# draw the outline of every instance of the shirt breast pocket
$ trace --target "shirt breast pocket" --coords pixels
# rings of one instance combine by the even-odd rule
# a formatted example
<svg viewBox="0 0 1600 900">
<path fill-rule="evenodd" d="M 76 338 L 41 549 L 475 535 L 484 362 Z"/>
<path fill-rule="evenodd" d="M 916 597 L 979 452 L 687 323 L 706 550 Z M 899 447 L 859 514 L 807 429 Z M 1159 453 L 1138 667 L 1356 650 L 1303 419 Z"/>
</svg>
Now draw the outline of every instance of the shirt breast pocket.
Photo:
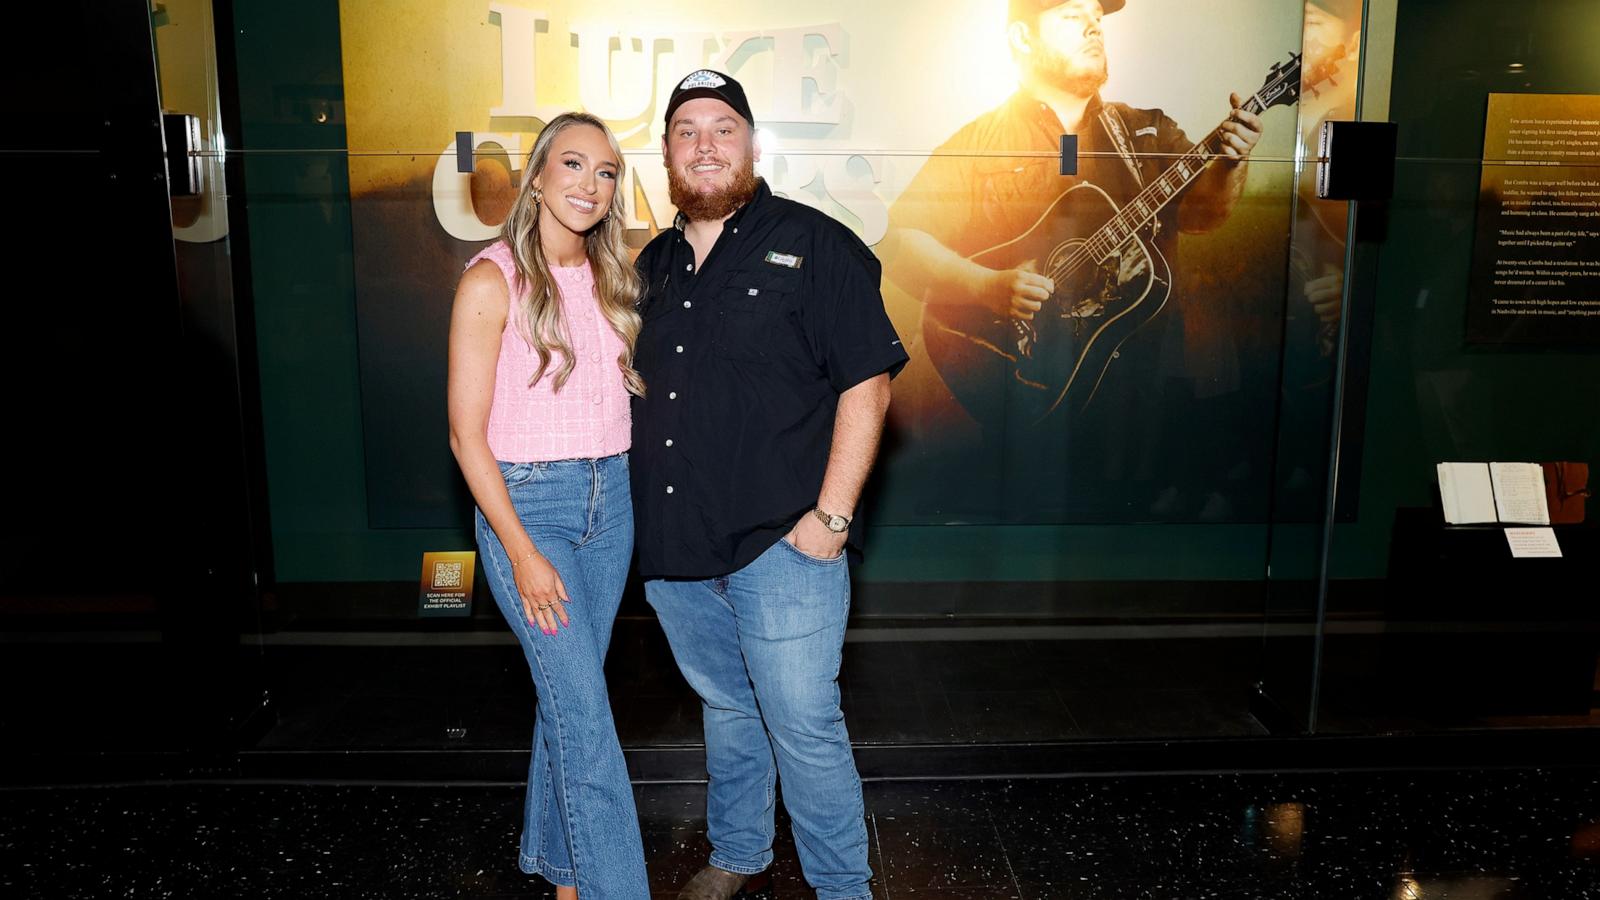
<svg viewBox="0 0 1600 900">
<path fill-rule="evenodd" d="M 649 299 L 640 306 L 638 310 L 643 322 L 653 322 L 671 313 L 677 306 L 673 301 L 671 296 L 663 287 L 660 291 L 650 295 Z"/>
<path fill-rule="evenodd" d="M 673 315 L 679 306 L 670 295 L 657 294 L 643 304 L 639 310 L 642 321 L 642 328 L 635 347 L 634 367 L 642 372 L 652 371 L 671 354 L 671 346 L 683 337 L 675 332 L 681 331 L 680 317 Z"/>
<path fill-rule="evenodd" d="M 731 359 L 756 362 L 768 362 L 784 344 L 786 336 L 783 330 L 792 301 L 800 286 L 800 273 L 796 270 L 769 265 L 758 268 L 737 270 L 730 274 L 728 284 L 719 298 L 718 320 L 714 342 L 720 354 Z"/>
</svg>

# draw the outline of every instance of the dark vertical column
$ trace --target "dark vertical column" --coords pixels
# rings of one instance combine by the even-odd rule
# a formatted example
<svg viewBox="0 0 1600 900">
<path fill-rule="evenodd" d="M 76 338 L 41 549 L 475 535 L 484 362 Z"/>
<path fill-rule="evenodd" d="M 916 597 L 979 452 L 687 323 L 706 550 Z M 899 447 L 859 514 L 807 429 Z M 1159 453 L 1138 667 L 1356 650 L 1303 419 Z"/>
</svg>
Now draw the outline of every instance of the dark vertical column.
<svg viewBox="0 0 1600 900">
<path fill-rule="evenodd" d="M 231 310 L 185 301 L 174 244 L 150 12 L 146 3 L 56 3 L 15 40 L 1 67 L 26 102 L 0 142 L 11 177 L 6 180 L 7 329 L 3 367 L 10 401 L 5 514 L 0 520 L 0 674 L 9 686 L 0 709 L 0 752 L 35 756 L 71 772 L 74 752 L 229 750 L 262 703 L 259 666 L 240 647 L 255 615 L 248 480 L 244 475 L 237 361 L 229 344 Z"/>
</svg>

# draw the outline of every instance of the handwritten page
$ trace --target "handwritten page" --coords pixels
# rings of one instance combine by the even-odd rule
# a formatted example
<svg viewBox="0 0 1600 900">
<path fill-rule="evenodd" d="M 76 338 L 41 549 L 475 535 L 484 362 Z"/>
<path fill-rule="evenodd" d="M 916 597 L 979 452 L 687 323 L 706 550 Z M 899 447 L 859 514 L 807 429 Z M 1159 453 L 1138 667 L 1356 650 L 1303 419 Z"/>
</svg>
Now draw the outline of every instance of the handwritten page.
<svg viewBox="0 0 1600 900">
<path fill-rule="evenodd" d="M 1497 463 L 1489 463 L 1495 505 L 1501 522 L 1549 525 L 1550 521 L 1542 466 L 1535 463 Z"/>
</svg>

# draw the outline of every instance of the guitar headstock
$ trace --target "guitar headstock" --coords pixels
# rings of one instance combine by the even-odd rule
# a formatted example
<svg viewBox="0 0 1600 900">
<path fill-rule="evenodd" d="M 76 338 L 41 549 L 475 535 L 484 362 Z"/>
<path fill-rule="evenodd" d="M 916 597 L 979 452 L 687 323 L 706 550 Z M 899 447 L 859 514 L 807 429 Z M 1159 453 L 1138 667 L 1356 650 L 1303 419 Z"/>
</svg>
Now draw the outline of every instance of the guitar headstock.
<svg viewBox="0 0 1600 900">
<path fill-rule="evenodd" d="M 1287 61 L 1278 63 L 1273 65 L 1261 88 L 1254 96 L 1260 106 L 1261 111 L 1280 105 L 1290 105 L 1298 102 L 1302 88 L 1302 58 L 1300 53 L 1291 53 Z M 1317 82 L 1306 80 L 1305 86 L 1310 87 Z"/>
<path fill-rule="evenodd" d="M 1302 93 L 1308 92 L 1313 98 L 1319 96 L 1318 86 L 1325 82 L 1332 86 L 1338 86 L 1333 77 L 1340 72 L 1340 64 L 1347 54 L 1346 45 L 1340 43 L 1303 62 Z"/>
</svg>

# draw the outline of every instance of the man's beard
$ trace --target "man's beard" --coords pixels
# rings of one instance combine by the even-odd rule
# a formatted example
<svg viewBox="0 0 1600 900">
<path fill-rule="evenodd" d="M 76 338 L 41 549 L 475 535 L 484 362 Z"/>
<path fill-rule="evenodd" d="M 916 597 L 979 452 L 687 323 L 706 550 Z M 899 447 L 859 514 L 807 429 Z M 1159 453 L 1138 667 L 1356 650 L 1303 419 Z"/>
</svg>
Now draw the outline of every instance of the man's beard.
<svg viewBox="0 0 1600 900">
<path fill-rule="evenodd" d="M 743 167 L 733 169 L 733 179 L 726 187 L 713 192 L 703 193 L 692 188 L 675 167 L 668 167 L 669 198 L 676 208 L 690 221 L 717 221 L 725 218 L 748 202 L 754 195 L 758 186 L 753 159 L 747 158 Z"/>
<path fill-rule="evenodd" d="M 1091 97 L 1107 82 L 1108 68 L 1103 54 L 1096 65 L 1092 62 L 1076 66 L 1072 58 L 1052 51 L 1048 51 L 1035 62 L 1035 75 L 1050 85 L 1080 97 Z"/>
</svg>

